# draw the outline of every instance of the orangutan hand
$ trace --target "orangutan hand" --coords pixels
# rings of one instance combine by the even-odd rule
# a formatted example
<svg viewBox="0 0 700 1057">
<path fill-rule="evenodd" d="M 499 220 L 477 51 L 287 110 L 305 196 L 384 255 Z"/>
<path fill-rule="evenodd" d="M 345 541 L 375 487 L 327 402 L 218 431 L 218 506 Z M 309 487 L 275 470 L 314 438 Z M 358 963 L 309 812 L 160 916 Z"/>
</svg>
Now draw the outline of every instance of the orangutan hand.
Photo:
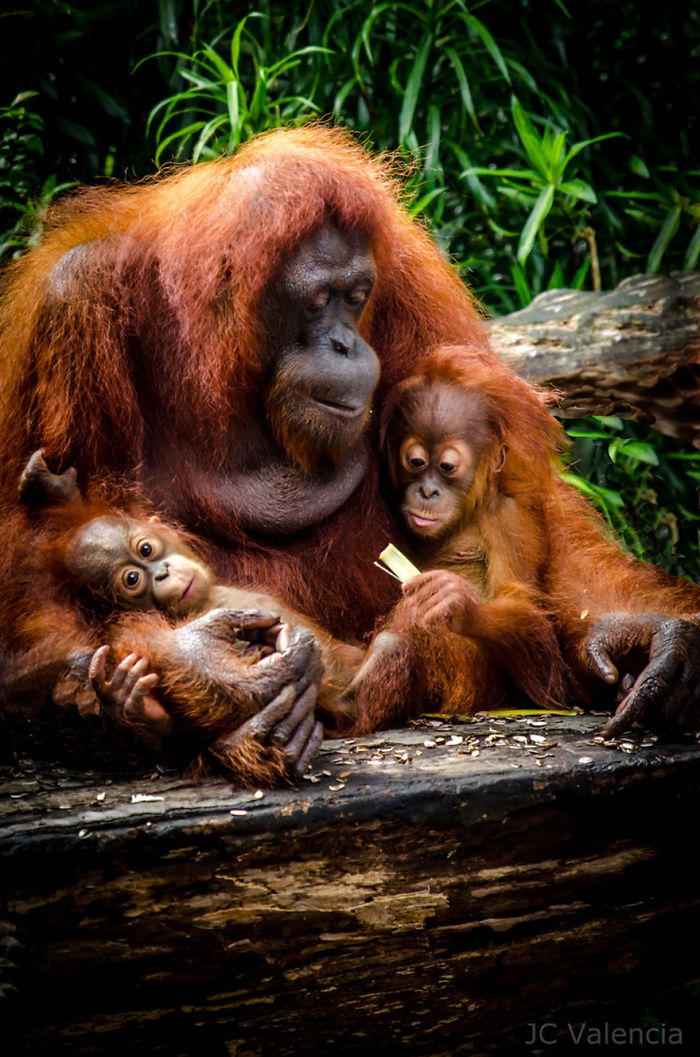
<svg viewBox="0 0 700 1057">
<path fill-rule="evenodd" d="M 413 578 L 403 584 L 402 591 L 415 620 L 427 625 L 441 623 L 457 634 L 466 634 L 473 625 L 474 618 L 479 602 L 473 586 L 461 576 L 446 570 L 431 570 Z"/>
<path fill-rule="evenodd" d="M 214 744 L 210 749 L 226 769 L 249 780 L 260 774 L 259 780 L 264 783 L 271 778 L 300 777 L 306 772 L 323 739 L 323 726 L 315 717 L 314 713 L 318 687 L 304 679 L 296 684 L 287 686 L 268 704 L 229 735 Z"/>
<path fill-rule="evenodd" d="M 158 685 L 158 676 L 149 670 L 148 661 L 133 652 L 124 658 L 107 679 L 107 665 L 111 652 L 110 646 L 106 645 L 96 650 L 91 659 L 88 675 L 89 683 L 101 705 L 115 718 L 138 724 L 146 728 L 155 735 L 162 738 L 172 733 L 173 720 L 151 691 Z"/>
<path fill-rule="evenodd" d="M 700 627 L 691 620 L 621 613 L 608 615 L 597 622 L 585 646 L 586 660 L 589 669 L 610 684 L 618 683 L 625 690 L 633 677 L 634 682 L 603 729 L 603 736 L 615 737 L 635 724 L 666 732 L 696 731 L 700 729 Z M 636 656 L 642 660 L 631 661 Z"/>
</svg>

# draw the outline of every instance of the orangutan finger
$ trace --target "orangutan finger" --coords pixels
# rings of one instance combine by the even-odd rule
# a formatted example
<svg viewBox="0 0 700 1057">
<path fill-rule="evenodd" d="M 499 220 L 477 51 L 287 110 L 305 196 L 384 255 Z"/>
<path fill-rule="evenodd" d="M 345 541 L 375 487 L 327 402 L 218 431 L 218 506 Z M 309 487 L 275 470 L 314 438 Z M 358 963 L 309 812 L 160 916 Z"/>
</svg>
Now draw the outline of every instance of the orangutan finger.
<svg viewBox="0 0 700 1057">
<path fill-rule="evenodd" d="M 251 734 L 259 740 L 266 740 L 272 730 L 289 712 L 297 698 L 297 692 L 294 684 L 287 684 L 275 697 L 244 725 Z"/>
<path fill-rule="evenodd" d="M 294 774 L 299 777 L 306 773 L 324 738 L 324 732 L 323 725 L 317 721 L 314 725 L 306 743 L 294 767 Z"/>
<path fill-rule="evenodd" d="M 609 684 L 615 684 L 619 677 L 619 672 L 612 659 L 611 654 L 612 646 L 600 636 L 592 636 L 586 644 L 585 651 L 585 658 L 589 665 L 599 677 Z"/>
<path fill-rule="evenodd" d="M 257 629 L 268 629 L 280 623 L 280 614 L 261 610 L 243 610 L 238 615 L 240 630 Z"/>
<path fill-rule="evenodd" d="M 313 714 L 307 714 L 295 730 L 292 737 L 282 746 L 285 756 L 291 764 L 295 764 L 304 748 L 312 731 L 316 721 Z"/>
<path fill-rule="evenodd" d="M 309 717 L 313 718 L 313 711 L 316 702 L 318 690 L 316 684 L 311 684 L 299 695 L 293 708 L 276 726 L 272 733 L 271 740 L 286 747 L 296 736 L 296 729 Z"/>
<path fill-rule="evenodd" d="M 109 683 L 109 689 L 112 694 L 119 694 L 128 674 L 139 659 L 138 653 L 130 653 L 118 664 L 113 673 Z"/>
<path fill-rule="evenodd" d="M 144 701 L 146 697 L 155 687 L 158 683 L 158 676 L 154 673 L 149 673 L 138 678 L 125 700 L 124 709 L 125 714 L 130 716 L 141 715 L 144 711 Z M 160 704 L 159 707 L 164 716 L 167 714 Z"/>
<path fill-rule="evenodd" d="M 148 673 L 149 667 L 147 660 L 144 658 L 138 658 L 130 667 L 126 672 L 118 690 L 121 699 L 126 702 L 131 695 L 134 688 L 140 679 Z M 112 691 L 114 692 L 113 680 L 112 682 Z"/>
<path fill-rule="evenodd" d="M 107 660 L 111 653 L 111 647 L 108 645 L 103 645 L 94 652 L 91 659 L 88 671 L 88 679 L 90 687 L 98 694 L 104 691 L 107 682 L 106 673 Z"/>
<path fill-rule="evenodd" d="M 666 681 L 658 678 L 655 672 L 645 669 L 635 684 L 634 688 L 620 704 L 611 718 L 605 725 L 602 732 L 603 736 L 608 738 L 615 737 L 629 728 L 636 723 L 641 723 L 648 713 L 658 712 L 665 699 L 668 688 Z"/>
</svg>

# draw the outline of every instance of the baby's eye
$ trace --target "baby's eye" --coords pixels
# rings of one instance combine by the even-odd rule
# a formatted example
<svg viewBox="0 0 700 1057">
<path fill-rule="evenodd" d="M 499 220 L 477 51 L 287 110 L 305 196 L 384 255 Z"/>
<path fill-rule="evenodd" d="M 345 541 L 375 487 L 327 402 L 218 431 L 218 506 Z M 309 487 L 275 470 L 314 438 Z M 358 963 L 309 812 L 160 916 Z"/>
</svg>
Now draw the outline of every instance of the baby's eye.
<svg viewBox="0 0 700 1057">
<path fill-rule="evenodd" d="M 139 586 L 142 578 L 140 572 L 135 569 L 129 569 L 124 572 L 122 576 L 122 581 L 125 587 L 130 590 L 133 590 Z"/>
<path fill-rule="evenodd" d="M 409 464 L 412 468 L 419 469 L 425 466 L 425 461 L 421 458 L 416 456 L 409 459 Z"/>
<path fill-rule="evenodd" d="M 150 557 L 153 552 L 153 548 L 151 544 L 147 541 L 142 541 L 138 546 L 138 552 L 139 556 L 146 559 Z"/>
<path fill-rule="evenodd" d="M 449 462 L 443 461 L 438 465 L 441 471 L 446 474 L 453 474 L 456 468 L 454 464 Z"/>
</svg>

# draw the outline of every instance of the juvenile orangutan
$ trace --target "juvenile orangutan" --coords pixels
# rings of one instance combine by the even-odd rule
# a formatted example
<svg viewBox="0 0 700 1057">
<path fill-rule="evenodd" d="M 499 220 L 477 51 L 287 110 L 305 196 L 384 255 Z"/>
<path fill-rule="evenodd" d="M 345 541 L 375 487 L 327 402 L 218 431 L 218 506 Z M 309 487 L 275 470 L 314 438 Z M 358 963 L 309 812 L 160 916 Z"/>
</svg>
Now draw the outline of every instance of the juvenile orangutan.
<svg viewBox="0 0 700 1057">
<path fill-rule="evenodd" d="M 564 703 L 566 669 L 545 595 L 548 542 L 537 468 L 533 468 L 531 481 L 515 446 L 510 444 L 512 422 L 502 401 L 498 404 L 483 386 L 459 384 L 438 352 L 424 372 L 399 384 L 388 396 L 381 425 L 387 468 L 397 510 L 410 539 L 410 555 L 424 572 L 403 585 L 403 597 L 377 637 L 344 702 L 357 702 L 360 730 L 393 723 L 407 706 L 409 715 L 428 702 L 445 711 L 466 712 L 513 700 L 513 688 L 537 707 Z M 411 670 L 414 679 L 397 681 L 398 673 Z M 446 651 L 453 662 L 434 661 Z"/>
<path fill-rule="evenodd" d="M 564 701 L 564 667 L 550 613 L 545 608 L 543 576 L 547 549 L 544 522 L 530 504 L 525 510 L 502 486 L 501 475 L 506 457 L 497 407 L 480 388 L 463 389 L 450 382 L 415 379 L 400 386 L 387 429 L 387 458 L 394 492 L 419 565 L 430 570 L 404 584 L 405 608 L 415 621 L 430 625 L 442 624 L 453 632 L 481 643 L 497 666 L 502 667 L 536 705 Z"/>
<path fill-rule="evenodd" d="M 155 518 L 142 519 L 84 504 L 72 468 L 61 475 L 51 474 L 40 451 L 34 454 L 23 472 L 20 490 L 25 505 L 57 505 L 56 516 L 61 525 L 53 550 L 58 564 L 68 576 L 77 601 L 101 619 L 109 644 L 98 649 L 90 662 L 89 679 L 100 700 L 109 700 L 116 715 L 143 721 L 167 734 L 174 723 L 180 732 L 198 732 L 203 745 L 213 740 L 210 750 L 230 770 L 236 728 L 256 715 L 270 691 L 269 680 L 278 680 L 280 692 L 295 675 L 299 694 L 306 665 L 322 676 L 316 710 L 332 726 L 332 700 L 348 685 L 362 660 L 363 650 L 334 640 L 313 622 L 269 595 L 221 584 L 180 533 Z M 312 710 L 300 725 L 287 724 L 301 742 L 309 741 L 309 752 L 301 754 L 296 768 L 301 774 L 315 752 L 323 732 Z M 107 657 L 113 650 L 119 661 L 109 681 L 106 676 Z M 137 633 L 130 614 L 140 614 Z M 153 614 L 153 620 L 143 624 L 143 614 Z M 269 679 L 261 680 L 260 673 L 267 668 Z"/>
</svg>

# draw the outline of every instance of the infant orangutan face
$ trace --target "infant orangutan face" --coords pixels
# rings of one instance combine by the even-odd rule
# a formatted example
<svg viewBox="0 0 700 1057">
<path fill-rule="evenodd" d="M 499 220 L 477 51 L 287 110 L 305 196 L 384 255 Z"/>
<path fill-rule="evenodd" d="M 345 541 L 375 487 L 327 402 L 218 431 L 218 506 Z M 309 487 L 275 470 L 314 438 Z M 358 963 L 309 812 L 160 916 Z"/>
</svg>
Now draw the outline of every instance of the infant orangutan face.
<svg viewBox="0 0 700 1057">
<path fill-rule="evenodd" d="M 211 574 L 175 533 L 149 521 L 140 521 L 122 516 L 106 516 L 91 520 L 75 534 L 66 552 L 65 567 L 80 583 L 112 597 L 123 606 L 141 610 L 157 609 L 172 616 L 183 616 L 199 609 L 207 603 L 212 585 Z"/>
<path fill-rule="evenodd" d="M 400 510 L 408 530 L 418 539 L 435 542 L 443 539 L 458 529 L 479 497 L 479 482 L 483 482 L 487 468 L 500 453 L 490 405 L 479 390 L 466 390 L 447 382 L 421 382 L 407 387 L 396 406 L 388 432 L 388 447 L 390 471 Z"/>
</svg>

